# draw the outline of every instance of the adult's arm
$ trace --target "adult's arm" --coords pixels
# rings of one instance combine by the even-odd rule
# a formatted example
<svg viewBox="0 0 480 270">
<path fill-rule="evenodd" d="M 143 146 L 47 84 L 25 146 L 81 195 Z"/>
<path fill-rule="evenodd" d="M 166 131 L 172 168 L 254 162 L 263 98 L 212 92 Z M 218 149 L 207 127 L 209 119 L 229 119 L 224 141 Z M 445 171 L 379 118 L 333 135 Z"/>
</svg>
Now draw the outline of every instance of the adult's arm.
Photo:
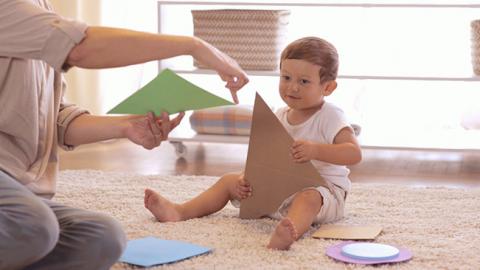
<svg viewBox="0 0 480 270">
<path fill-rule="evenodd" d="M 237 102 L 236 92 L 248 82 L 247 76 L 235 61 L 206 42 L 195 37 L 160 35 L 122 29 L 88 26 L 83 23 L 67 19 L 49 10 L 33 4 L 26 0 L 0 0 L 0 56 L 29 59 L 36 59 L 43 60 L 58 71 L 64 70 L 69 66 L 76 66 L 86 68 L 101 68 L 130 65 L 153 60 L 157 60 L 180 55 L 190 55 L 212 69 L 216 70 L 222 79 L 227 82 L 226 87 L 231 90 L 233 98 Z"/>
<path fill-rule="evenodd" d="M 134 31 L 125 29 L 91 26 L 85 31 L 86 37 L 71 50 L 66 61 L 66 65 L 87 68 L 106 68 L 130 65 L 182 55 L 190 55 L 204 64 L 217 71 L 223 80 L 227 82 L 226 87 L 230 89 L 236 102 L 236 92 L 248 82 L 247 75 L 234 60 L 208 43 L 198 38 L 189 36 L 180 36 L 156 34 Z"/>
<path fill-rule="evenodd" d="M 60 72 L 65 60 L 72 49 L 79 42 L 84 39 L 87 25 L 83 23 L 67 19 L 62 17 L 48 9 L 48 6 L 42 6 L 34 4 L 30 1 L 26 0 L 0 0 L 0 57 L 24 59 L 37 59 L 45 62 L 56 70 Z"/>
<path fill-rule="evenodd" d="M 145 116 L 141 115 L 121 116 L 97 116 L 86 114 L 80 115 L 71 121 L 66 129 L 63 141 L 65 145 L 74 146 L 105 140 L 117 138 L 126 138 L 134 143 L 142 146 L 147 149 L 151 149 L 160 145 L 161 142 L 167 139 L 169 134 L 180 122 L 185 113 L 181 113 L 171 120 L 166 112 L 159 116 L 155 116 L 152 112 Z"/>
</svg>

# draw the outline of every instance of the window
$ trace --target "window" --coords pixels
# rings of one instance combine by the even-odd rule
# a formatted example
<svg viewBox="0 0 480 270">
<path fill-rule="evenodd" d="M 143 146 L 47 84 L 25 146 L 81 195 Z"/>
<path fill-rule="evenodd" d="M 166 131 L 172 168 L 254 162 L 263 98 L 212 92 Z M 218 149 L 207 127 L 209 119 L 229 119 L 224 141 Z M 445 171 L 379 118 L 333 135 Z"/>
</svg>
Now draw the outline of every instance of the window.
<svg viewBox="0 0 480 270">
<path fill-rule="evenodd" d="M 288 36 L 288 41 L 307 35 L 316 35 L 331 41 L 337 48 L 340 54 L 339 87 L 330 100 L 340 105 L 354 121 L 362 125 L 361 141 L 364 145 L 377 146 L 467 149 L 480 149 L 480 135 L 478 131 L 467 131 L 461 125 L 462 118 L 467 111 L 480 110 L 480 78 L 473 76 L 470 57 L 470 21 L 480 18 L 480 1 L 452 1 L 424 1 L 420 4 L 409 1 L 348 1 L 289 1 L 290 5 L 279 5 L 281 1 L 273 2 L 258 1 L 261 5 L 244 6 L 240 1 L 228 2 L 224 5 L 214 5 L 204 1 L 197 5 L 190 2 L 179 4 L 172 1 L 162 1 L 159 24 L 163 33 L 193 35 L 193 25 L 190 10 L 223 8 L 282 9 L 291 9 Z M 272 107 L 283 106 L 277 92 L 278 79 L 274 73 L 250 72 L 252 81 L 240 94 L 240 102 L 253 104 L 254 91 L 258 91 Z M 188 70 L 180 75 L 221 96 L 228 97 L 228 92 L 223 90 L 223 83 L 219 80 L 204 80 L 205 74 L 193 72 L 192 58 L 180 57 L 162 62 L 162 67 L 169 67 L 177 71 Z M 142 77 L 143 84 L 153 78 L 155 72 L 145 71 L 150 77 Z"/>
</svg>

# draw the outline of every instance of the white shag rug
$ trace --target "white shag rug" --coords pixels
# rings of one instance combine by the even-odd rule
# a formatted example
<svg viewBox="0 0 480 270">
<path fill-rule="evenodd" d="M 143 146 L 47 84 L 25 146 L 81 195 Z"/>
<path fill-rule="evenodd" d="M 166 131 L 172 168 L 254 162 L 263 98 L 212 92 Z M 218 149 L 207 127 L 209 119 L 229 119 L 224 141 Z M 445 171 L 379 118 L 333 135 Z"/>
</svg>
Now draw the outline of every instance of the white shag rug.
<svg viewBox="0 0 480 270">
<path fill-rule="evenodd" d="M 314 228 L 293 245 L 289 251 L 274 251 L 264 248 L 277 222 L 269 219 L 251 220 L 238 219 L 238 210 L 229 204 L 225 209 L 211 216 L 175 223 L 160 223 L 155 221 L 153 217 L 143 206 L 143 194 L 146 187 L 153 188 L 171 200 L 178 202 L 186 200 L 204 190 L 216 181 L 218 177 L 198 176 L 173 176 L 153 175 L 149 176 L 120 173 L 85 170 L 60 172 L 57 194 L 54 200 L 73 206 L 106 213 L 114 217 L 122 223 L 129 239 L 153 236 L 163 239 L 181 240 L 213 248 L 213 252 L 176 263 L 149 268 L 150 269 L 354 269 L 358 268 L 419 269 L 480 269 L 480 189 L 457 189 L 441 187 L 431 187 L 427 188 L 376 184 L 353 184 L 352 190 L 347 199 L 346 216 L 339 224 L 363 225 L 379 225 L 383 227 L 383 231 L 374 242 L 390 244 L 407 248 L 413 252 L 413 258 L 410 262 L 369 267 L 357 265 L 350 265 L 335 261 L 325 255 L 326 248 L 341 241 L 339 240 L 314 239 L 310 236 L 318 227 Z M 116 263 L 112 269 L 137 269 L 127 264 Z"/>
</svg>

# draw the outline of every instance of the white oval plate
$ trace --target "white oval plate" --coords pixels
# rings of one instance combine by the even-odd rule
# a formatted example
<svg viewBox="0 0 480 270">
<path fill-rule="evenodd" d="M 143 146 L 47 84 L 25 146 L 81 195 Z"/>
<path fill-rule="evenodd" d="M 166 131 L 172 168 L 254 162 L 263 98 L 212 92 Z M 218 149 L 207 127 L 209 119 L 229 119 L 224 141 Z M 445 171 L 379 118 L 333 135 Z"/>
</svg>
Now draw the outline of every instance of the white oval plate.
<svg viewBox="0 0 480 270">
<path fill-rule="evenodd" d="M 356 259 L 367 260 L 373 260 L 392 259 L 398 256 L 400 252 L 398 248 L 389 245 L 373 243 L 352 243 L 354 244 L 349 244 L 342 247 L 341 253 L 345 256 Z"/>
</svg>

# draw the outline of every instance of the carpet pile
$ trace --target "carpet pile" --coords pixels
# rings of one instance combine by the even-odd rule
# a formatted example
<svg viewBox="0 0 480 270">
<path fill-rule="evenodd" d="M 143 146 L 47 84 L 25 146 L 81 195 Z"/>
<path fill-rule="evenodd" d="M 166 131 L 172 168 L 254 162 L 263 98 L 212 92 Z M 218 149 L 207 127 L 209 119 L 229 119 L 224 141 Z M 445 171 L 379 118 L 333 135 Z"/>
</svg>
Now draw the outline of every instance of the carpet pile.
<svg viewBox="0 0 480 270">
<path fill-rule="evenodd" d="M 335 261 L 324 254 L 328 246 L 339 243 L 340 240 L 315 239 L 310 236 L 319 226 L 313 228 L 291 247 L 290 251 L 274 251 L 264 248 L 277 222 L 269 219 L 243 220 L 238 218 L 238 210 L 229 204 L 221 211 L 211 216 L 175 223 L 157 223 L 148 210 L 143 207 L 143 194 L 146 187 L 152 188 L 171 200 L 179 202 L 189 199 L 207 188 L 216 181 L 218 177 L 200 176 L 179 176 L 145 175 L 87 170 L 72 170 L 60 172 L 57 194 L 53 199 L 68 205 L 105 213 L 112 216 L 121 222 L 129 239 L 153 236 L 163 239 L 181 240 L 213 248 L 210 254 L 196 257 L 172 264 L 154 267 L 149 269 L 353 269 L 361 268 L 416 269 L 477 269 L 480 265 L 480 189 L 458 189 L 443 187 L 416 187 L 396 185 L 354 183 L 347 200 L 346 217 L 337 224 L 364 225 L 379 225 L 383 227 L 383 231 L 374 242 L 389 244 L 410 249 L 413 253 L 413 259 L 409 262 L 372 267 L 350 265 Z M 111 269 L 138 269 L 128 264 L 117 263 Z"/>
</svg>

